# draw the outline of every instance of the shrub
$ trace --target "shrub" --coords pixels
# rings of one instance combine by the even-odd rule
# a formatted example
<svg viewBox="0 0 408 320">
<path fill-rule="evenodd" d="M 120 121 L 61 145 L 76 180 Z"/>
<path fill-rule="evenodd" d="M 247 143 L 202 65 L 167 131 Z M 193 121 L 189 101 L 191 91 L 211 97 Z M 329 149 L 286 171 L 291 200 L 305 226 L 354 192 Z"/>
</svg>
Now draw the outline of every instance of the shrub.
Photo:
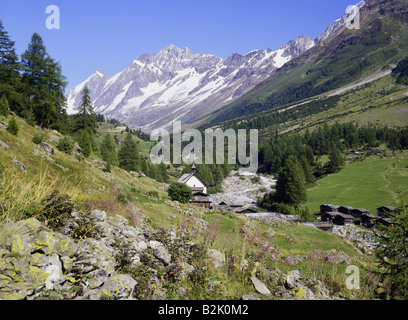
<svg viewBox="0 0 408 320">
<path fill-rule="evenodd" d="M 68 154 L 69 154 L 73 151 L 74 147 L 74 143 L 71 138 L 66 136 L 60 139 L 57 145 L 57 149 Z"/>
<path fill-rule="evenodd" d="M 16 136 L 17 136 L 19 131 L 19 127 L 15 119 L 16 118 L 12 118 L 9 123 L 7 127 L 7 131 Z"/>
<path fill-rule="evenodd" d="M 182 203 L 187 203 L 192 197 L 193 196 L 191 188 L 185 184 L 177 182 L 172 182 L 168 189 L 168 194 L 173 201 L 178 201 Z"/>
<path fill-rule="evenodd" d="M 159 193 L 156 191 L 148 191 L 147 194 L 150 198 L 151 197 L 159 199 Z"/>
<path fill-rule="evenodd" d="M 315 219 L 314 214 L 311 212 L 310 211 L 308 207 L 303 207 L 305 208 L 299 208 L 298 210 L 298 214 L 301 222 L 307 222 L 314 221 Z"/>
<path fill-rule="evenodd" d="M 83 161 L 85 160 L 85 156 L 81 153 L 75 153 L 74 155 L 77 160 L 79 161 Z"/>
<path fill-rule="evenodd" d="M 41 204 L 42 208 L 38 217 L 39 221 L 45 221 L 50 228 L 55 229 L 61 226 L 64 220 L 68 218 L 70 214 L 74 209 L 75 207 L 69 195 L 65 194 L 60 194 L 58 190 L 54 190 L 48 197 L 43 200 Z"/>
<path fill-rule="evenodd" d="M 261 204 L 261 208 L 262 207 L 269 211 L 274 212 L 290 215 L 295 215 L 298 213 L 295 207 L 295 206 L 288 204 L 276 202 L 268 203 L 266 204 L 262 202 L 262 199 L 260 203 Z"/>
<path fill-rule="evenodd" d="M 35 134 L 32 140 L 35 144 L 39 145 L 40 144 L 44 141 L 44 135 L 40 134 Z"/>
</svg>

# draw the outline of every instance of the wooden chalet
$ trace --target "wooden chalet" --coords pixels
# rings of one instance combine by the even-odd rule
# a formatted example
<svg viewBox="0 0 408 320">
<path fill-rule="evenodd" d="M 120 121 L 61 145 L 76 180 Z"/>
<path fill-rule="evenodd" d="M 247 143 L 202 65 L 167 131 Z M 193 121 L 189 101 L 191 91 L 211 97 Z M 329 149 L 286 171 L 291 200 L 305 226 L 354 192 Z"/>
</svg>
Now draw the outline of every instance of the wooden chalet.
<svg viewBox="0 0 408 320">
<path fill-rule="evenodd" d="M 399 215 L 400 211 L 399 209 L 393 206 L 383 206 L 378 208 L 377 209 L 377 215 L 380 217 L 386 217 L 390 215 L 390 214 Z"/>
<path fill-rule="evenodd" d="M 195 194 L 194 194 L 192 199 L 190 201 L 191 204 L 198 206 L 207 208 L 211 208 L 212 200 L 209 196 L 203 193 L 197 193 Z"/>
<path fill-rule="evenodd" d="M 333 228 L 333 224 L 329 222 L 313 222 L 313 225 L 317 228 L 324 231 L 331 232 Z"/>
<path fill-rule="evenodd" d="M 243 206 L 243 204 L 229 202 L 223 201 L 218 204 L 220 205 L 224 205 L 229 207 L 233 209 L 234 208 L 242 208 Z"/>
<path fill-rule="evenodd" d="M 378 219 L 379 217 L 374 215 L 368 214 L 363 214 L 361 218 L 361 223 L 364 227 L 369 228 L 373 227 Z"/>
<path fill-rule="evenodd" d="M 194 205 L 203 207 L 207 208 L 211 208 L 212 203 L 212 199 L 210 196 L 203 192 L 199 191 L 193 191 L 193 197 L 190 201 L 190 203 Z"/>
<path fill-rule="evenodd" d="M 341 213 L 337 211 L 333 211 L 335 212 L 326 212 L 321 215 L 321 221 L 324 222 L 328 222 L 332 223 L 333 222 L 335 217 Z"/>
<path fill-rule="evenodd" d="M 340 206 L 338 209 L 339 212 L 344 214 L 351 215 L 351 213 L 354 209 L 353 207 L 349 206 Z"/>
<path fill-rule="evenodd" d="M 241 214 L 256 213 L 257 211 L 248 207 L 246 208 L 240 207 L 242 208 L 234 208 L 232 211 L 236 213 Z"/>
<path fill-rule="evenodd" d="M 363 215 L 367 215 L 369 214 L 369 210 L 362 208 L 353 208 L 350 213 L 354 218 L 359 218 L 361 219 Z"/>
<path fill-rule="evenodd" d="M 386 218 L 382 217 L 378 219 L 377 222 L 378 223 L 382 224 L 388 227 L 394 228 L 395 226 L 395 222 L 388 218 Z"/>
<path fill-rule="evenodd" d="M 211 207 L 211 209 L 216 210 L 221 212 L 226 211 L 231 211 L 231 208 L 230 207 L 226 205 L 212 204 Z"/>
<path fill-rule="evenodd" d="M 339 206 L 334 205 L 330 204 L 322 204 L 320 207 L 320 213 L 322 214 L 328 212 L 337 212 L 339 207 Z"/>
<path fill-rule="evenodd" d="M 333 220 L 333 223 L 337 225 L 353 225 L 354 223 L 354 218 L 353 216 L 349 214 L 340 213 L 336 215 Z"/>
</svg>

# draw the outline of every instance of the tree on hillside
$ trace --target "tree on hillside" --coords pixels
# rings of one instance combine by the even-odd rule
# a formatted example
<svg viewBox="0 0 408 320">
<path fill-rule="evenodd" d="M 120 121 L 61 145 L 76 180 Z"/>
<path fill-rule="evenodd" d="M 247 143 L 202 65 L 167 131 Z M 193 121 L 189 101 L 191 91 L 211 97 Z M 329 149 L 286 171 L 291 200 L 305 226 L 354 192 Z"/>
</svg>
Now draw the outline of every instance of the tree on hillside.
<svg viewBox="0 0 408 320">
<path fill-rule="evenodd" d="M 76 109 L 80 115 L 91 115 L 94 113 L 92 104 L 90 96 L 90 91 L 87 85 L 81 90 L 82 99 L 80 104 Z"/>
<path fill-rule="evenodd" d="M 167 166 L 163 163 L 159 163 L 161 164 L 157 165 L 157 181 L 161 182 L 165 182 L 165 183 L 169 182 L 169 176 L 167 170 Z"/>
<path fill-rule="evenodd" d="M 92 138 L 88 130 L 79 130 L 75 135 L 77 141 L 82 150 L 82 154 L 87 158 L 91 155 L 93 149 L 92 146 Z"/>
<path fill-rule="evenodd" d="M 133 140 L 132 136 L 129 132 L 125 139 L 118 152 L 118 157 L 119 167 L 128 171 L 137 171 L 139 168 L 139 157 L 137 143 Z"/>
<path fill-rule="evenodd" d="M 380 267 L 379 271 L 382 281 L 386 281 L 388 277 L 391 284 L 390 292 L 391 298 L 404 299 L 408 299 L 408 221 L 407 208 L 404 202 L 402 205 L 403 209 L 399 216 L 394 216 L 390 218 L 396 222 L 395 227 L 389 227 L 378 225 L 374 230 L 379 242 L 375 249 L 375 255 L 379 262 Z"/>
<path fill-rule="evenodd" d="M 96 133 L 97 123 L 97 116 L 94 111 L 90 96 L 90 91 L 88 87 L 89 86 L 85 86 L 81 92 L 82 97 L 80 105 L 76 109 L 78 113 L 75 118 L 76 118 L 76 122 L 75 131 L 86 130 L 92 135 Z"/>
<path fill-rule="evenodd" d="M 113 138 L 110 134 L 108 134 L 108 133 L 104 135 L 101 145 L 100 149 L 101 151 L 101 155 L 102 159 L 108 163 L 112 164 L 116 164 L 117 160 L 115 142 Z"/>
<path fill-rule="evenodd" d="M 298 160 L 293 156 L 289 156 L 286 161 L 284 166 L 280 170 L 278 175 L 278 179 L 276 185 L 276 190 L 273 199 L 276 203 L 277 202 L 293 205 L 297 205 L 302 203 L 306 201 L 306 181 L 304 172 L 302 167 Z"/>
<path fill-rule="evenodd" d="M 5 95 L 3 93 L 3 95 L 0 99 L 0 115 L 4 116 L 6 118 L 9 113 L 9 106 L 8 101 Z"/>
<path fill-rule="evenodd" d="M 9 39 L 8 33 L 5 29 L 1 21 L 0 22 L 0 96 L 5 95 L 8 101 L 10 106 L 14 111 L 21 112 L 22 110 L 22 98 L 19 90 L 21 86 L 20 81 L 20 70 L 21 66 L 17 55 L 14 47 L 15 43 Z"/>
<path fill-rule="evenodd" d="M 337 147 L 333 146 L 329 154 L 329 161 L 326 165 L 327 174 L 328 173 L 334 173 L 339 172 L 344 165 L 345 163 L 344 156 L 340 150 Z"/>
<path fill-rule="evenodd" d="M 43 128 L 46 127 L 58 130 L 65 130 L 64 127 L 67 121 L 67 116 L 65 108 L 65 101 L 64 92 L 66 84 L 64 75 L 62 75 L 61 66 L 50 57 L 47 52 L 42 39 L 40 35 L 34 32 L 27 50 L 22 55 L 22 75 L 23 93 L 26 100 L 27 110 L 31 109 L 37 124 Z"/>
</svg>

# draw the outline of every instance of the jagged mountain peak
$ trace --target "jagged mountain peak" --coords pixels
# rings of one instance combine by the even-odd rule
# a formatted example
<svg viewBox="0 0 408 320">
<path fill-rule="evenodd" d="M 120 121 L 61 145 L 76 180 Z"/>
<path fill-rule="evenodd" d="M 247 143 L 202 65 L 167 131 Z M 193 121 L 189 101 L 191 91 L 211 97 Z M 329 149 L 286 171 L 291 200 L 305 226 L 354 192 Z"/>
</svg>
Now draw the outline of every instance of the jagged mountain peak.
<svg viewBox="0 0 408 320">
<path fill-rule="evenodd" d="M 99 71 L 71 91 L 68 96 L 68 107 L 71 113 L 80 102 L 79 92 L 86 83 L 91 91 L 91 96 L 95 111 L 120 120 L 126 123 L 131 127 L 138 127 L 146 131 L 162 126 L 166 127 L 175 119 L 180 120 L 186 124 L 190 123 L 203 115 L 212 112 L 226 103 L 240 96 L 268 77 L 276 70 L 292 58 L 304 51 L 307 46 L 303 44 L 302 40 L 307 38 L 300 38 L 277 50 L 255 50 L 245 55 L 233 54 L 224 59 L 219 58 L 213 55 L 196 53 L 187 47 L 183 49 L 171 44 L 156 53 L 143 54 L 127 68 L 116 75 L 108 76 Z"/>
</svg>

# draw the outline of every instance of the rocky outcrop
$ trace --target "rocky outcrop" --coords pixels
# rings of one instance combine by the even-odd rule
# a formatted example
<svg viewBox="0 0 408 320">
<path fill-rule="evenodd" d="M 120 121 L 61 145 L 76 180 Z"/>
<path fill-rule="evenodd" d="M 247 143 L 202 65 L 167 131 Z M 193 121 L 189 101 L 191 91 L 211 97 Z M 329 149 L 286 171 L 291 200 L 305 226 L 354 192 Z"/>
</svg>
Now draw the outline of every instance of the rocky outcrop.
<svg viewBox="0 0 408 320">
<path fill-rule="evenodd" d="M 138 281 L 129 275 L 118 272 L 122 247 L 118 243 L 125 243 L 129 246 L 127 252 L 130 256 L 129 264 L 136 265 L 140 264 L 139 253 L 150 252 L 165 263 L 170 263 L 171 258 L 163 244 L 157 241 L 148 241 L 142 229 L 129 225 L 127 220 L 120 216 L 108 217 L 104 211 L 94 210 L 86 222 L 88 226 L 92 223 L 91 229 L 98 230 L 94 238 L 88 238 L 86 232 L 80 234 L 79 230 L 84 230 L 83 218 L 75 210 L 58 232 L 52 230 L 45 224 L 33 218 L 17 222 L 10 221 L 3 225 L 2 232 L 4 236 L 0 244 L 0 300 L 7 299 L 34 299 L 47 297 L 57 299 L 134 299 L 133 293 Z"/>
<path fill-rule="evenodd" d="M 230 268 L 236 272 L 249 275 L 244 278 L 254 289 L 243 295 L 241 299 L 335 299 L 319 278 L 302 275 L 298 269 L 284 273 L 259 261 L 248 258 L 242 261 L 235 256 L 209 247 L 196 244 L 187 234 L 186 228 L 195 232 L 203 232 L 208 226 L 201 221 L 195 207 L 187 207 L 184 213 L 186 220 L 195 223 L 179 231 L 153 229 L 142 220 L 136 225 L 132 225 L 125 217 L 118 215 L 111 216 L 100 210 L 94 210 L 85 215 L 68 206 L 67 215 L 53 216 L 53 220 L 40 221 L 32 218 L 16 222 L 8 221 L 0 225 L 0 300 L 37 299 L 87 299 L 94 300 L 115 299 L 119 300 L 136 299 L 149 299 L 164 300 L 169 298 L 168 286 L 171 284 L 172 295 L 176 291 L 178 297 L 186 297 L 195 289 L 183 286 L 192 284 L 191 280 L 200 281 L 201 289 L 209 294 L 221 291 L 229 291 L 224 282 L 215 275 Z M 273 261 L 279 261 L 294 266 L 304 261 L 317 259 L 334 264 L 350 264 L 351 258 L 342 251 L 334 250 L 325 251 L 319 250 L 308 256 L 283 256 L 275 250 Z M 245 227 L 244 233 L 250 241 L 255 241 L 251 236 L 255 230 L 253 222 L 249 220 Z M 172 203 L 175 210 L 179 208 L 177 203 Z"/>
<path fill-rule="evenodd" d="M 26 173 L 27 171 L 26 166 L 24 164 L 17 160 L 11 160 L 11 162 L 12 162 L 18 166 L 22 171 Z"/>
<path fill-rule="evenodd" d="M 48 155 L 53 156 L 54 154 L 54 147 L 51 145 L 45 142 L 42 142 L 39 146 L 39 148 L 47 153 Z"/>
<path fill-rule="evenodd" d="M 10 148 L 9 147 L 7 144 L 0 140 L 0 149 L 4 151 L 6 151 Z"/>
</svg>

